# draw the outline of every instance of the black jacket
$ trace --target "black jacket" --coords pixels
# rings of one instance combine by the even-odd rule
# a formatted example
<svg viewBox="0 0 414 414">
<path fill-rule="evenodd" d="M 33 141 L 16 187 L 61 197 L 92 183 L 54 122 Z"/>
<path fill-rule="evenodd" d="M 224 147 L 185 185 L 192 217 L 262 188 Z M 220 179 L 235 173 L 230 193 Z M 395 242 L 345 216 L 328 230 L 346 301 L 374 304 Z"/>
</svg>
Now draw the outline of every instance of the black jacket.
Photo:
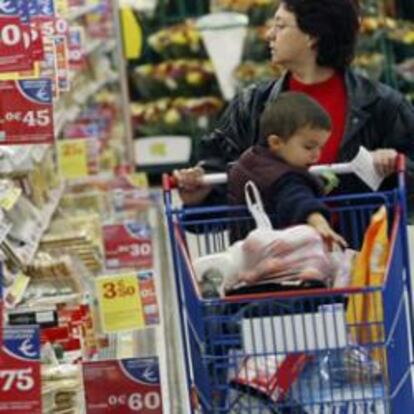
<svg viewBox="0 0 414 414">
<path fill-rule="evenodd" d="M 306 223 L 308 216 L 312 213 L 319 212 L 329 219 L 329 211 L 320 198 L 323 194 L 322 183 L 305 169 L 291 166 L 273 154 L 266 148 L 257 145 L 246 150 L 230 170 L 228 180 L 228 200 L 230 205 L 240 205 L 245 204 L 244 188 L 247 181 L 252 180 L 259 189 L 263 204 L 266 212 L 271 219 L 274 228 L 281 228 L 291 225 Z"/>
<path fill-rule="evenodd" d="M 337 162 L 344 162 L 352 160 L 357 153 L 361 144 L 369 150 L 381 148 L 393 148 L 407 156 L 407 166 L 408 174 L 407 187 L 412 198 L 409 204 L 414 205 L 414 109 L 408 101 L 398 92 L 383 84 L 374 82 L 356 74 L 348 69 L 344 74 L 346 87 L 348 108 L 345 131 L 340 147 Z M 277 99 L 280 92 L 286 89 L 287 81 L 287 74 L 279 80 L 250 86 L 239 93 L 230 103 L 215 129 L 202 139 L 200 153 L 201 164 L 208 171 L 224 171 L 227 164 L 238 159 L 245 150 L 256 143 L 259 135 L 259 120 L 264 107 L 269 100 Z M 340 193 L 369 191 L 368 187 L 354 176 L 341 177 Z M 215 204 L 225 202 L 225 189 L 217 188 L 205 199 L 205 204 Z M 387 179 L 384 184 L 383 189 L 395 185 L 395 180 Z"/>
</svg>

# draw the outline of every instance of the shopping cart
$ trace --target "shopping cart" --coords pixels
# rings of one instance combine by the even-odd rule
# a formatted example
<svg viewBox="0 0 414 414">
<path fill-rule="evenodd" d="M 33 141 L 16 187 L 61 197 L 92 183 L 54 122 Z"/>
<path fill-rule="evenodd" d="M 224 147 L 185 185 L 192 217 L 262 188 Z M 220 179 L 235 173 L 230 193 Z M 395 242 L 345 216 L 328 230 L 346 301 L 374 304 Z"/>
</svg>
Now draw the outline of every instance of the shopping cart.
<svg viewBox="0 0 414 414">
<path fill-rule="evenodd" d="M 188 393 L 193 413 L 336 413 L 410 413 L 414 411 L 412 372 L 412 301 L 408 260 L 404 172 L 404 159 L 398 161 L 398 187 L 391 191 L 330 197 L 326 199 L 335 221 L 335 225 L 353 248 L 359 249 L 372 214 L 385 204 L 388 213 L 391 248 L 386 275 L 382 286 L 339 289 L 316 288 L 251 294 L 240 294 L 224 297 L 203 297 L 192 268 L 192 259 L 224 250 L 229 244 L 229 235 L 237 228 L 253 228 L 254 222 L 244 207 L 221 206 L 192 208 L 174 208 L 172 201 L 173 180 L 166 175 L 163 180 L 166 214 L 170 237 L 179 306 L 188 384 Z M 358 318 L 353 308 L 358 301 L 368 303 L 371 308 L 371 318 Z"/>
</svg>

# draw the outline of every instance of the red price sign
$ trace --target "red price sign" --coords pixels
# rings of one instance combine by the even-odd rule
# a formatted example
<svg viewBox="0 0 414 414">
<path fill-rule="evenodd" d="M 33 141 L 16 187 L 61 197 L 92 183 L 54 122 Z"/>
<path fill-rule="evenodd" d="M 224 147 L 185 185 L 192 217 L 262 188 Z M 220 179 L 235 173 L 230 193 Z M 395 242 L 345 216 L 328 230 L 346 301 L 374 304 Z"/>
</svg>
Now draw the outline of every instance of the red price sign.
<svg viewBox="0 0 414 414">
<path fill-rule="evenodd" d="M 143 224 L 135 222 L 126 222 L 128 223 L 105 225 L 103 228 L 106 263 L 108 268 L 115 269 L 130 267 L 135 268 L 152 267 L 153 261 L 153 248 L 149 227 Z"/>
<path fill-rule="evenodd" d="M 29 367 L 24 369 L 0 369 L 0 391 L 5 392 L 10 392 L 14 393 L 30 391 L 34 388 L 33 368 Z"/>
<path fill-rule="evenodd" d="M 25 29 L 25 26 L 22 22 L 19 17 L 2 15 L 0 17 L 0 72 L 8 72 L 28 70 L 32 69 L 33 63 L 30 56 L 28 56 L 27 49 L 30 42 L 30 37 Z"/>
<path fill-rule="evenodd" d="M 9 414 L 41 414 L 41 389 L 39 353 L 40 344 L 38 332 L 37 328 L 31 327 L 16 327 L 10 328 L 8 327 L 4 329 L 4 344 L 0 351 L 0 411 Z"/>
<path fill-rule="evenodd" d="M 48 79 L 38 79 L 34 80 L 10 81 L 0 81 L 0 91 L 2 98 L 2 104 L 0 108 L 0 144 L 29 144 L 52 143 L 54 138 L 53 114 L 52 91 L 51 81 Z"/>
<path fill-rule="evenodd" d="M 158 360 L 157 358 L 133 358 L 116 361 L 115 360 L 109 361 L 89 362 L 83 364 L 83 373 L 85 388 L 87 414 L 100 414 L 104 412 L 108 414 L 132 414 L 136 413 L 145 414 L 162 414 L 162 401 Z"/>
</svg>

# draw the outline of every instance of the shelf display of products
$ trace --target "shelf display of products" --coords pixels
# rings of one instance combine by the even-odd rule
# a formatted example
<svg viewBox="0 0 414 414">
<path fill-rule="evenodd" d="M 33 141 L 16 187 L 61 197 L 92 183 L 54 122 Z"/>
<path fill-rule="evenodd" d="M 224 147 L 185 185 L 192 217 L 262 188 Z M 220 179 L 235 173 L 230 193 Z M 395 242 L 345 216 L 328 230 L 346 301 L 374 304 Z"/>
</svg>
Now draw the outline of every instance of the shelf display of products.
<svg viewBox="0 0 414 414">
<path fill-rule="evenodd" d="M 128 98 L 122 61 L 118 0 L 33 0 L 21 2 L 8 1 L 0 11 L 0 32 L 11 25 L 19 35 L 25 33 L 27 42 L 12 48 L 0 48 L 1 129 L 0 134 L 0 411 L 12 414 L 85 414 L 95 412 L 85 397 L 84 387 L 99 389 L 105 382 L 105 377 L 85 382 L 83 364 L 89 363 L 88 372 L 97 371 L 94 362 L 104 357 L 116 360 L 129 356 L 129 366 L 137 364 L 163 371 L 165 363 L 156 353 L 166 353 L 162 310 L 162 267 L 159 263 L 159 197 L 149 190 L 145 175 L 128 174 L 132 157 Z M 125 297 L 132 294 L 126 280 L 133 280 L 133 300 L 140 312 L 139 339 L 157 333 L 157 349 L 135 349 L 135 340 L 122 348 L 117 345 L 126 336 L 121 323 L 125 318 Z M 107 314 L 121 322 L 109 331 L 103 323 Z M 168 401 L 163 396 L 159 377 L 156 397 L 168 408 Z M 103 280 L 103 303 L 99 297 L 98 282 Z M 197 68 L 188 74 L 190 81 L 199 76 Z M 108 283 L 113 283 L 114 297 L 108 297 Z M 114 405 L 109 393 L 102 403 Z M 150 351 L 152 360 L 143 359 Z M 138 375 L 131 368 L 131 378 Z"/>
</svg>

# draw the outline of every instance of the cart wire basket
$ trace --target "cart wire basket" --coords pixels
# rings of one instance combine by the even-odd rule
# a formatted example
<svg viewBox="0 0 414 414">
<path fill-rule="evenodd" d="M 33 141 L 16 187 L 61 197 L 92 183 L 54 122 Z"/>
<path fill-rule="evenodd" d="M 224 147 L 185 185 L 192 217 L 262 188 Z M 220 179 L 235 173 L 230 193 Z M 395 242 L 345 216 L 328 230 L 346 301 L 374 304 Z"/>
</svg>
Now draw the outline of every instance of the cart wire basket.
<svg viewBox="0 0 414 414">
<path fill-rule="evenodd" d="M 404 172 L 404 158 L 398 160 L 398 185 L 394 190 L 325 198 L 337 228 L 352 248 L 359 250 L 372 214 L 381 206 L 386 206 L 389 222 L 390 252 L 384 281 L 381 286 L 358 287 L 335 289 L 317 287 L 305 288 L 274 289 L 260 293 L 242 293 L 221 297 L 207 297 L 202 293 L 191 264 L 195 258 L 225 250 L 231 242 L 229 235 L 242 228 L 243 234 L 255 225 L 245 207 L 220 206 L 189 208 L 176 208 L 172 202 L 173 178 L 165 175 L 163 182 L 166 218 L 169 232 L 178 300 L 190 405 L 193 413 L 296 413 L 300 414 L 409 413 L 414 411 L 413 389 L 411 372 L 412 358 L 412 295 L 410 281 L 406 225 L 406 206 Z M 356 304 L 362 302 L 370 305 L 370 317 L 359 318 Z"/>
</svg>

